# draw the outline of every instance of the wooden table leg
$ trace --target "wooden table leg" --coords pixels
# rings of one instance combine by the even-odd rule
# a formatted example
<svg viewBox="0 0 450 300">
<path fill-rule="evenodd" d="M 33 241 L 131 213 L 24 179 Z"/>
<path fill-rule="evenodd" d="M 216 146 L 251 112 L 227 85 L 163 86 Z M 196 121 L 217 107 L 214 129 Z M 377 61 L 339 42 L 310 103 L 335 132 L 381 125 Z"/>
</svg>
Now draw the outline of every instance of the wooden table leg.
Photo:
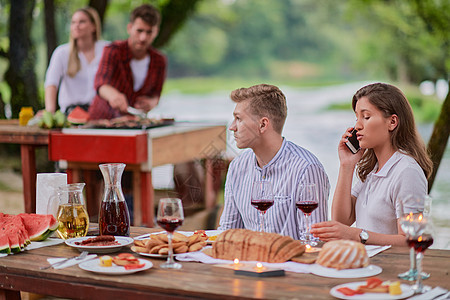
<svg viewBox="0 0 450 300">
<path fill-rule="evenodd" d="M 36 171 L 35 152 L 35 148 L 33 145 L 21 144 L 21 155 L 22 171 L 23 187 L 24 201 L 25 213 L 36 213 Z"/>
<path fill-rule="evenodd" d="M 152 176 L 151 171 L 147 172 L 142 171 L 140 172 L 141 178 L 141 200 L 142 220 L 143 224 L 149 227 L 154 227 L 154 191 L 152 183 Z M 135 211 L 139 208 L 135 207 Z"/>
<path fill-rule="evenodd" d="M 20 300 L 21 298 L 20 292 L 19 291 L 15 291 L 4 289 L 0 289 L 0 300 Z"/>
<path fill-rule="evenodd" d="M 143 221 L 142 218 L 142 214 L 146 212 L 141 211 L 142 205 L 142 197 L 140 187 L 141 189 L 141 179 L 140 170 L 136 169 L 135 168 L 132 172 L 133 184 L 132 183 L 133 193 L 133 225 L 136 226 L 142 226 Z"/>
</svg>

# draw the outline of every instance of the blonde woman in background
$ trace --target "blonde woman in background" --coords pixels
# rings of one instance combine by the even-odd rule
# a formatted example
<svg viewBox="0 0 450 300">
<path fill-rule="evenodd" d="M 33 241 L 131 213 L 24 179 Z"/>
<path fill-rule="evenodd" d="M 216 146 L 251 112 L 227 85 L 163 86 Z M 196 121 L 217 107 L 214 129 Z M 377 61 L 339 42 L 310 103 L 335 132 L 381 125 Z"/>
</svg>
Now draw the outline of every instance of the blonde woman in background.
<svg viewBox="0 0 450 300">
<path fill-rule="evenodd" d="M 68 115 L 73 108 L 79 106 L 87 111 L 90 104 L 96 93 L 94 86 L 94 79 L 104 47 L 110 43 L 101 39 L 101 24 L 99 16 L 95 9 L 89 7 L 78 9 L 72 16 L 70 30 L 70 38 L 69 43 L 61 45 L 55 49 L 52 55 L 49 66 L 46 73 L 45 84 L 45 110 L 53 112 L 57 111 L 57 97 L 60 110 Z"/>
</svg>

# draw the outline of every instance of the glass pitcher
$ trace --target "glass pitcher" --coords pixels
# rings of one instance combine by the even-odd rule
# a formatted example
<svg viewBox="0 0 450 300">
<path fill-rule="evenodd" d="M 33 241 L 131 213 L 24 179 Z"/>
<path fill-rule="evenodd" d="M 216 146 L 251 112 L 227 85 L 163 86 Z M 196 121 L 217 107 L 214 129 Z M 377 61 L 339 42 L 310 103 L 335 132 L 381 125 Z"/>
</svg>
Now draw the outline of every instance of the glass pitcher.
<svg viewBox="0 0 450 300">
<path fill-rule="evenodd" d="M 104 191 L 101 204 L 99 218 L 99 227 L 100 235 L 129 236 L 130 232 L 130 218 L 128 208 L 122 191 L 121 182 L 122 175 L 126 165 L 122 163 L 114 163 L 110 164 L 100 164 L 99 167 L 104 178 Z"/>
<path fill-rule="evenodd" d="M 83 189 L 86 183 L 73 183 L 71 184 L 66 184 L 58 187 L 57 191 L 59 204 L 58 203 L 57 220 L 59 225 L 57 230 L 58 234 L 62 239 L 66 239 L 86 236 L 89 226 L 89 217 L 85 205 L 83 195 Z"/>
</svg>

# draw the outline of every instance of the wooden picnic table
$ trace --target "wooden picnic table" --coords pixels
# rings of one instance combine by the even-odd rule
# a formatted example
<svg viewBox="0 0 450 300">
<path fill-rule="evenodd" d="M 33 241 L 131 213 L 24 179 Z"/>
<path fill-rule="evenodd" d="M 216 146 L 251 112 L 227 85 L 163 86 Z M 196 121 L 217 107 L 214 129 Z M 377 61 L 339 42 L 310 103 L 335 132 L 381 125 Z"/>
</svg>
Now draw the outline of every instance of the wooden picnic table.
<svg viewBox="0 0 450 300">
<path fill-rule="evenodd" d="M 133 274 L 116 276 L 104 275 L 85 271 L 76 266 L 58 270 L 40 270 L 39 267 L 48 265 L 46 259 L 50 257 L 69 257 L 79 254 L 78 250 L 63 244 L 55 246 L 45 247 L 0 258 L 0 299 L 18 299 L 19 291 L 23 291 L 65 298 L 78 299 L 154 299 L 206 299 L 334 299 L 329 293 L 331 288 L 339 284 L 351 282 L 364 281 L 364 278 L 346 279 L 320 277 L 310 274 L 287 272 L 285 276 L 261 278 L 236 275 L 232 271 L 197 262 L 182 262 L 183 268 L 179 270 L 162 269 L 158 267 L 165 260 L 140 256 L 141 259 L 147 259 L 153 263 L 153 268 Z M 431 277 L 423 282 L 427 285 L 450 289 L 450 251 L 428 249 L 423 262 L 424 271 L 431 273 Z M 383 280 L 397 280 L 397 275 L 409 268 L 409 249 L 405 247 L 393 247 L 369 259 L 372 264 L 379 266 L 384 270 L 377 276 Z M 131 234 L 135 237 L 158 229 L 131 227 Z M 122 252 L 132 252 L 129 248 L 120 250 Z M 413 284 L 403 280 L 402 283 Z"/>
</svg>

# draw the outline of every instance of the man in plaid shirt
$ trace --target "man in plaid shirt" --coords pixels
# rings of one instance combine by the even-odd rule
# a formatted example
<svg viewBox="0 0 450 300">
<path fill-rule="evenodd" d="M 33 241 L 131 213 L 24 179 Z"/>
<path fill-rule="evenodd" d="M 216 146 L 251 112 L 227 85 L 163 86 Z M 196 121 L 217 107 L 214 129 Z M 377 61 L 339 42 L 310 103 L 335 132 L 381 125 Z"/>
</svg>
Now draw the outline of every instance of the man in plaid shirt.
<svg viewBox="0 0 450 300">
<path fill-rule="evenodd" d="M 157 9 L 150 5 L 144 4 L 134 9 L 130 16 L 130 23 L 126 26 L 129 36 L 127 40 L 114 42 L 105 48 L 99 65 L 94 84 L 97 94 L 89 109 L 89 120 L 116 118 L 125 114 L 129 106 L 148 112 L 158 104 L 161 92 L 166 75 L 166 68 L 167 62 L 165 57 L 151 46 L 159 31 L 161 17 Z"/>
</svg>

